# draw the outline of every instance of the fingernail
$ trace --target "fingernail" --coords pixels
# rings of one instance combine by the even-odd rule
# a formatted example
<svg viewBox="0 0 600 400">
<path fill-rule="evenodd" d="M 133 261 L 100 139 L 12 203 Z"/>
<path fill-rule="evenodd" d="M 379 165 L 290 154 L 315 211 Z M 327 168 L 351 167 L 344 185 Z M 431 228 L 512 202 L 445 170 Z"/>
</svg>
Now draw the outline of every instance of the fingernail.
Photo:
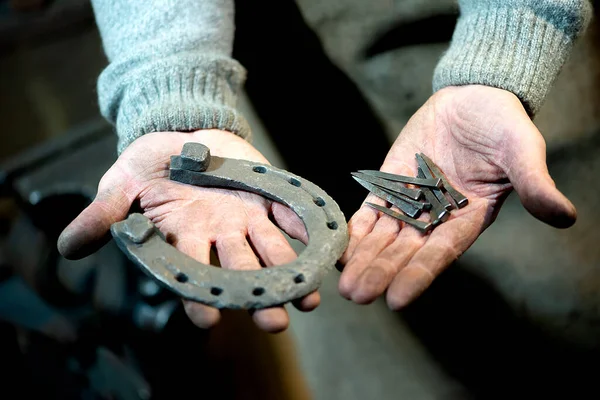
<svg viewBox="0 0 600 400">
<path fill-rule="evenodd" d="M 349 278 L 348 271 L 345 271 L 341 276 L 341 277 L 338 283 L 338 290 L 342 297 L 348 300 L 352 300 L 352 294 L 354 287 L 354 280 Z"/>
</svg>

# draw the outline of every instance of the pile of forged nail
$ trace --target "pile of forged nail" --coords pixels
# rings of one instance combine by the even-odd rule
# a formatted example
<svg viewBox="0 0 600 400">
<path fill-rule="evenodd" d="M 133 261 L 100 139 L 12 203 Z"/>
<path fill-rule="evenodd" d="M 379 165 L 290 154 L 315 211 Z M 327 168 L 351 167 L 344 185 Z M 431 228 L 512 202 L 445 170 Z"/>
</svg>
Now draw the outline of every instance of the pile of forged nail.
<svg viewBox="0 0 600 400">
<path fill-rule="evenodd" d="M 448 219 L 452 209 L 462 208 L 468 204 L 468 199 L 451 185 L 439 167 L 428 157 L 422 153 L 416 153 L 416 158 L 418 169 L 417 177 L 412 177 L 387 173 L 379 171 L 365 170 L 352 173 L 354 179 L 373 194 L 401 210 L 405 215 L 396 212 L 386 207 L 367 202 L 366 204 L 392 217 L 411 225 L 423 233 L 427 233 Z M 429 214 L 429 221 L 418 219 L 424 210 Z M 452 202 L 447 199 L 446 194 L 451 198 Z"/>
</svg>

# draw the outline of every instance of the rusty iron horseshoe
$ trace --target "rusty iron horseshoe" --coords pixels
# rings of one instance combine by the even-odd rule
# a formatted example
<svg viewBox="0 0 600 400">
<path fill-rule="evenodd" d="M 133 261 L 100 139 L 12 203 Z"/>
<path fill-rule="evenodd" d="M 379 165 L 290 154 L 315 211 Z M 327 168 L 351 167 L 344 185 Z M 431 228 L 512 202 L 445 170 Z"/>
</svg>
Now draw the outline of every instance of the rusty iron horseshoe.
<svg viewBox="0 0 600 400">
<path fill-rule="evenodd" d="M 170 290 L 183 298 L 218 308 L 241 309 L 259 309 L 283 304 L 302 297 L 318 289 L 324 276 L 332 269 L 348 245 L 348 230 L 346 220 L 337 203 L 320 188 L 309 181 L 286 171 L 269 165 L 243 160 L 211 156 L 208 148 L 201 143 L 185 143 L 180 156 L 171 156 L 170 179 L 178 182 L 199 186 L 225 188 L 252 192 L 290 207 L 304 223 L 309 239 L 308 243 L 296 260 L 283 265 L 251 271 L 228 270 L 201 263 L 179 251 L 166 242 L 165 238 L 149 219 L 141 214 L 132 214 L 125 220 L 111 225 L 111 232 L 119 247 L 133 263 Z"/>
</svg>

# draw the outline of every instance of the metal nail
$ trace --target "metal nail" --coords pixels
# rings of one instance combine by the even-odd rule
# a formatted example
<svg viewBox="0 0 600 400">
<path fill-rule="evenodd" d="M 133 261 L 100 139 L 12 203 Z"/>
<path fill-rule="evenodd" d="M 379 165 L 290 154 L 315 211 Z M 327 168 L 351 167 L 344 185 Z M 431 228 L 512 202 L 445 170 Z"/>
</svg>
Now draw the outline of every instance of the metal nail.
<svg viewBox="0 0 600 400">
<path fill-rule="evenodd" d="M 353 175 L 353 179 L 354 179 L 373 194 L 383 199 L 396 206 L 403 212 L 409 216 L 413 218 L 417 218 L 421 214 L 421 210 L 414 207 L 409 203 L 395 196 L 390 192 L 380 188 L 357 177 Z"/>
<path fill-rule="evenodd" d="M 468 199 L 461 193 L 452 186 L 447 179 L 445 175 L 433 161 L 423 153 L 420 153 L 421 156 L 430 169 L 436 177 L 441 179 L 443 183 L 443 189 L 447 191 L 454 201 L 459 209 L 462 208 L 468 204 Z"/>
<path fill-rule="evenodd" d="M 390 216 L 406 223 L 416 228 L 422 233 L 426 233 L 430 231 L 433 227 L 432 223 L 428 223 L 411 218 L 395 212 L 388 208 L 377 205 L 372 203 L 366 202 L 365 204 L 382 212 Z"/>
<path fill-rule="evenodd" d="M 435 196 L 430 188 L 423 188 L 423 193 L 426 199 L 431 205 L 430 215 L 432 216 L 432 220 L 434 224 L 438 224 L 447 220 L 449 216 L 449 212 L 444 208 Z M 418 169 L 418 177 L 425 177 L 425 175 L 419 166 Z"/>
<path fill-rule="evenodd" d="M 390 191 L 396 192 L 405 196 L 413 200 L 419 200 L 422 196 L 422 190 L 418 189 L 414 189 L 408 188 L 399 183 L 379 178 L 363 173 L 357 172 L 353 172 L 352 175 L 378 186 Z"/>
<path fill-rule="evenodd" d="M 447 210 L 451 210 L 455 207 L 447 200 L 444 194 L 440 188 L 435 188 L 431 190 L 435 196 L 441 204 L 443 208 Z M 416 159 L 419 166 L 423 172 L 425 178 L 431 179 L 435 179 L 433 174 L 430 170 L 427 164 L 420 154 L 416 154 Z"/>
<path fill-rule="evenodd" d="M 401 175 L 387 173 L 379 171 L 371 170 L 360 170 L 357 172 L 380 178 L 403 183 L 416 185 L 419 186 L 435 188 L 439 187 L 443 184 L 441 179 L 423 179 Z"/>
</svg>

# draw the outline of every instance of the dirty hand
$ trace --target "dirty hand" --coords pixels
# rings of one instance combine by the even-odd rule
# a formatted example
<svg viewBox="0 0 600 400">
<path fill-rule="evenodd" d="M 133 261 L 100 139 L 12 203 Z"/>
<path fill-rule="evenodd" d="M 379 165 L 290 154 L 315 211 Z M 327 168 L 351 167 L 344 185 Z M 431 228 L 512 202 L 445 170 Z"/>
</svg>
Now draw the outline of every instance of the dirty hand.
<svg viewBox="0 0 600 400">
<path fill-rule="evenodd" d="M 390 308 L 396 310 L 403 308 L 422 293 L 443 270 L 469 248 L 477 238 L 495 219 L 505 198 L 514 187 L 524 207 L 534 216 L 556 228 L 567 228 L 575 222 L 576 211 L 572 203 L 558 191 L 547 170 L 544 139 L 527 114 L 518 98 L 510 92 L 489 87 L 472 85 L 446 88 L 434 94 L 411 119 L 396 140 L 381 167 L 381 171 L 412 176 L 418 174 L 415 153 L 422 152 L 433 160 L 445 174 L 452 185 L 469 199 L 469 205 L 459 210 L 453 210 L 449 219 L 427 235 L 420 234 L 417 230 L 375 210 L 364 204 L 349 221 L 350 243 L 340 262 L 345 265 L 339 284 L 339 290 L 343 296 L 361 304 L 370 303 L 387 290 L 386 299 Z M 366 200 L 384 206 L 384 201 L 370 195 Z"/>
<path fill-rule="evenodd" d="M 101 180 L 95 200 L 62 233 L 58 242 L 59 251 L 67 258 L 81 258 L 97 250 L 108 238 L 110 226 L 115 222 L 125 219 L 133 203 L 138 202 L 144 214 L 160 229 L 176 248 L 205 264 L 210 264 L 210 250 L 214 245 L 222 268 L 245 270 L 262 268 L 259 259 L 267 266 L 283 264 L 295 260 L 296 254 L 270 217 L 291 236 L 305 242 L 307 238 L 303 223 L 289 208 L 248 192 L 209 188 L 201 188 L 172 181 L 168 178 L 170 156 L 179 154 L 185 142 L 199 142 L 209 146 L 213 155 L 267 163 L 266 159 L 246 141 L 228 132 L 213 130 L 204 130 L 191 133 L 164 132 L 148 134 L 136 140 L 122 154 Z M 281 306 L 253 312 L 254 322 L 263 330 L 273 332 L 284 330 L 290 322 L 285 307 Z M 192 321 L 199 327 L 207 328 L 216 324 L 221 316 L 218 309 L 185 300 L 185 310 Z M 315 292 L 293 304 L 303 311 L 309 311 L 317 307 L 320 301 L 319 293 Z"/>
</svg>

